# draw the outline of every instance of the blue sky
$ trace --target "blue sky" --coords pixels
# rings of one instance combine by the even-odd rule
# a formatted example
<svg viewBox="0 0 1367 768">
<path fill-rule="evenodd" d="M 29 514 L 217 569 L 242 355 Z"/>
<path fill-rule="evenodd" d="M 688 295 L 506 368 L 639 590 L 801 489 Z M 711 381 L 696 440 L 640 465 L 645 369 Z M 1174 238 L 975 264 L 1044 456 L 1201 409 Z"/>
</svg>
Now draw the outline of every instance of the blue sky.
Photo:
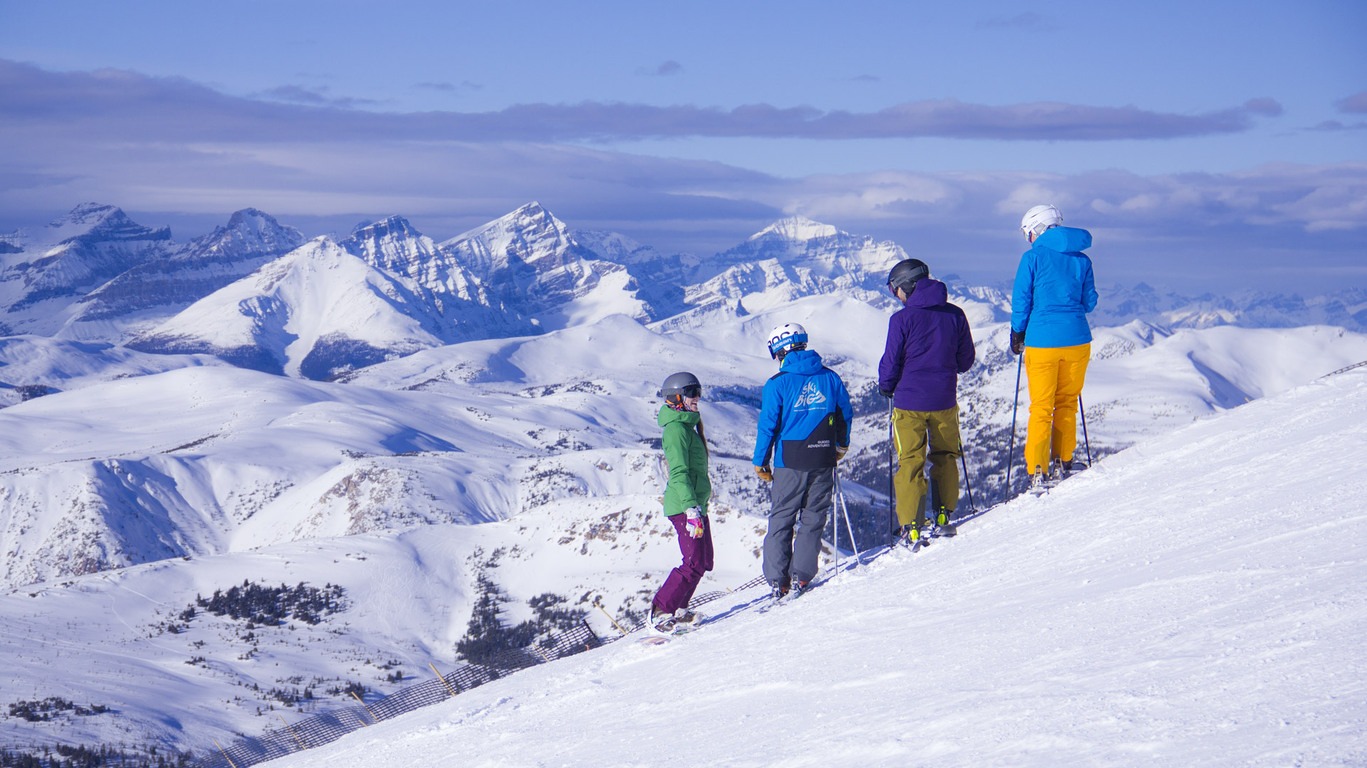
<svg viewBox="0 0 1367 768">
<path fill-rule="evenodd" d="M 241 207 L 257 207 L 310 234 L 345 233 L 356 223 L 398 213 L 440 241 L 537 199 L 574 228 L 617 230 L 664 251 L 707 253 L 732 246 L 780 216 L 798 214 L 901 245 L 940 273 L 980 281 L 1009 279 L 1023 245 L 1015 223 L 1030 204 L 1053 202 L 1069 224 L 1093 230 L 1098 278 L 1199 290 L 1248 287 L 1312 291 L 1367 284 L 1367 3 L 1355 0 L 1284 2 L 1015 3 L 817 2 L 380 3 L 340 0 L 75 2 L 0 0 L 0 231 L 38 227 L 85 200 L 119 205 L 144 225 L 171 225 L 178 240 L 201 234 Z"/>
</svg>

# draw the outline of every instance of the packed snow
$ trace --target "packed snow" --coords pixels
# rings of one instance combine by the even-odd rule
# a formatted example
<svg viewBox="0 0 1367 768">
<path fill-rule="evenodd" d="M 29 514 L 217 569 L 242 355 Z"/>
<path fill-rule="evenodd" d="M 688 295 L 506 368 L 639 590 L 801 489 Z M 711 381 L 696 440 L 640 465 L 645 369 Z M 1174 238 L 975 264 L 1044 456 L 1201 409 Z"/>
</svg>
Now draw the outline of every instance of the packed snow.
<svg viewBox="0 0 1367 768">
<path fill-rule="evenodd" d="M 1211 417 L 1111 456 L 1042 497 L 1020 497 L 964 523 L 957 539 L 936 542 L 920 553 L 875 551 L 794 602 L 759 613 L 754 589 L 709 606 L 714 620 L 662 646 L 643 645 L 634 634 L 598 650 L 517 673 L 428 708 L 364 728 L 334 743 L 269 763 L 294 768 L 350 766 L 547 766 L 1164 765 L 1364 765 L 1367 761 L 1367 607 L 1363 457 L 1367 455 L 1367 370 L 1358 369 Z M 714 578 L 702 588 L 733 586 Z"/>
</svg>

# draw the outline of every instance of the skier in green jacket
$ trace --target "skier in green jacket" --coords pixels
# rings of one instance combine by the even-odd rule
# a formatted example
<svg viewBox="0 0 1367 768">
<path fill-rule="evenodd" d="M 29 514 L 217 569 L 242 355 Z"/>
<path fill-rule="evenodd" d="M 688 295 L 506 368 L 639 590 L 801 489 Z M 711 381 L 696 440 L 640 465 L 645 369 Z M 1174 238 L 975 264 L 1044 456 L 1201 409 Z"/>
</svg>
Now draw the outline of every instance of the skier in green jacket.
<svg viewBox="0 0 1367 768">
<path fill-rule="evenodd" d="M 692 373 L 680 372 L 667 377 L 661 388 L 665 402 L 659 411 L 658 422 L 662 429 L 662 447 L 668 467 L 668 478 L 663 500 L 665 514 L 675 529 L 682 557 L 682 563 L 673 569 L 653 599 L 649 626 L 653 631 L 670 634 L 683 631 L 698 619 L 687 607 L 703 575 L 713 568 L 714 554 L 707 509 L 711 494 L 711 485 L 708 475 L 708 451 L 698 403 L 701 397 L 701 383 Z"/>
</svg>

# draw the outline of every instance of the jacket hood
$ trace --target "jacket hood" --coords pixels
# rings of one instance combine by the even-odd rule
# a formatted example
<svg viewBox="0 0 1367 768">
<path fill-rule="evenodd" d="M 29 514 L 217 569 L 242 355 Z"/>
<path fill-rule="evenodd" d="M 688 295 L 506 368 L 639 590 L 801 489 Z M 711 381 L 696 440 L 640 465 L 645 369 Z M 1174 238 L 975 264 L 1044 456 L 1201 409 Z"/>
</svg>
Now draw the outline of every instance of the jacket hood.
<svg viewBox="0 0 1367 768">
<path fill-rule="evenodd" d="M 1061 253 L 1079 253 L 1092 246 L 1092 237 L 1089 231 L 1077 228 L 1058 226 L 1047 230 L 1035 239 L 1034 245 L 1046 248 Z"/>
<path fill-rule="evenodd" d="M 662 427 L 668 424 L 676 421 L 681 422 L 687 426 L 696 426 L 700 421 L 700 413 L 691 411 L 677 411 L 667 405 L 662 405 L 657 418 L 658 425 Z"/>
<path fill-rule="evenodd" d="M 789 372 L 807 375 L 814 374 L 820 371 L 823 366 L 822 360 L 819 354 L 811 350 L 796 350 L 785 355 L 780 370 L 785 372 Z"/>
<path fill-rule="evenodd" d="M 908 298 L 905 306 L 928 307 L 942 305 L 947 303 L 947 289 L 944 283 L 930 278 L 924 278 L 916 283 L 916 287 Z"/>
</svg>

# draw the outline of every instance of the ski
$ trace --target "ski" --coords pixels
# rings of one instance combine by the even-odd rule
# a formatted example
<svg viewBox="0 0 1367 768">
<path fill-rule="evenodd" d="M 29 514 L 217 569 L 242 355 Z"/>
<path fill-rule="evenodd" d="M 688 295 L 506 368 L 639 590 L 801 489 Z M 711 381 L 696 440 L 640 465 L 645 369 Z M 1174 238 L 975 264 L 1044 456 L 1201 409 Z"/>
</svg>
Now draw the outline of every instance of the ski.
<svg viewBox="0 0 1367 768">
<path fill-rule="evenodd" d="M 667 631 L 657 629 L 647 623 L 645 628 L 646 634 L 638 640 L 643 644 L 650 645 L 662 645 L 676 638 L 696 631 L 702 624 L 706 623 L 704 619 L 700 619 L 696 622 L 689 624 L 676 623 L 671 630 Z"/>
<path fill-rule="evenodd" d="M 1045 473 L 1038 484 L 1031 483 L 1026 492 L 1037 497 L 1047 494 L 1065 480 L 1074 475 L 1087 469 L 1088 465 L 1080 461 L 1074 460 L 1068 469 L 1064 469 L 1056 459 L 1051 466 L 1049 472 Z"/>
</svg>

